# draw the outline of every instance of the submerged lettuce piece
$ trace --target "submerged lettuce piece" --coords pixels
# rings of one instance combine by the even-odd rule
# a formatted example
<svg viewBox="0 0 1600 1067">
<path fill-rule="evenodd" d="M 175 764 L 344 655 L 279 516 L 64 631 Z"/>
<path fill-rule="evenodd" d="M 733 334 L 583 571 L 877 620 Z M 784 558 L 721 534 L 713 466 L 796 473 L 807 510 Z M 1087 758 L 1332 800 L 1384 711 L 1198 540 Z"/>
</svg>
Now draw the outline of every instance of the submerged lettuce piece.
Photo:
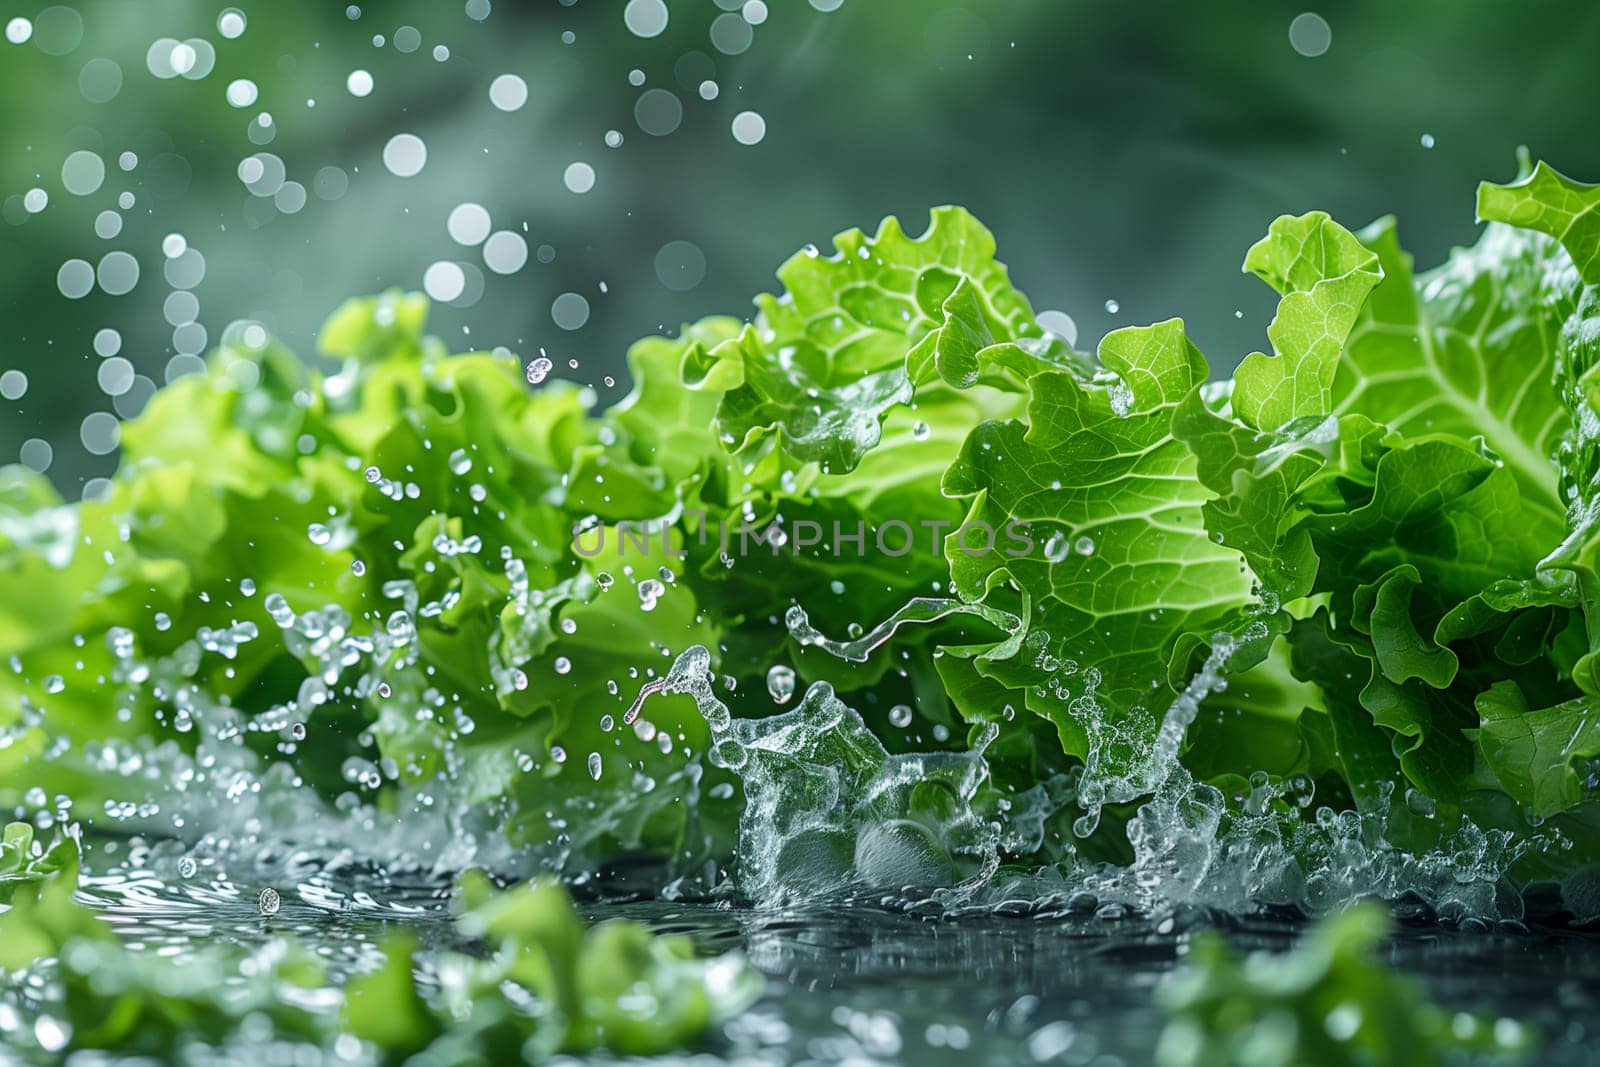
<svg viewBox="0 0 1600 1067">
<path fill-rule="evenodd" d="M 1325 919 L 1282 956 L 1257 953 L 1242 960 L 1219 934 L 1205 934 L 1194 944 L 1183 967 L 1158 991 L 1161 1005 L 1171 1017 L 1159 1040 L 1155 1061 L 1163 1067 L 1264 1067 L 1282 1064 L 1357 1065 L 1374 1063 L 1443 1064 L 1474 1053 L 1473 1062 L 1524 1063 L 1536 1049 L 1536 1035 L 1512 1019 L 1496 1020 L 1449 1011 L 1427 999 L 1413 981 L 1386 968 L 1375 951 L 1392 926 L 1382 906 L 1367 903 Z"/>
<path fill-rule="evenodd" d="M 655 1055 L 693 1046 L 709 1029 L 740 1013 L 760 996 L 765 981 L 735 954 L 700 960 L 686 937 L 653 935 L 644 925 L 617 919 L 586 928 L 563 888 L 551 881 L 528 883 L 497 892 L 480 872 L 470 870 L 461 881 L 462 910 L 457 921 L 462 934 L 487 942 L 490 952 L 486 959 L 448 951 L 431 961 L 438 988 L 425 996 L 415 980 L 416 941 L 408 934 L 390 939 L 381 967 L 350 982 L 342 1010 L 342 1027 L 398 1061 L 419 1053 L 448 1063 L 465 1056 L 541 1061 L 559 1052 L 582 1053 L 603 1049 L 625 1055 Z"/>
<path fill-rule="evenodd" d="M 551 881 L 532 882 L 498 893 L 473 871 L 462 880 L 463 912 L 459 921 L 464 932 L 486 938 L 496 949 L 488 961 L 457 960 L 453 967 L 477 971 L 465 980 L 486 995 L 508 981 L 527 989 L 547 1007 L 538 1044 L 567 1053 L 604 1049 L 627 1055 L 652 1055 L 690 1046 L 711 1028 L 742 1012 L 761 995 L 766 982 L 735 953 L 707 959 L 698 957 L 690 940 L 678 935 L 653 935 L 646 926 L 626 920 L 612 920 L 588 927 L 577 916 L 564 890 Z M 462 990 L 446 984 L 445 997 L 460 997 Z"/>
<path fill-rule="evenodd" d="M 75 887 L 80 857 L 79 831 L 77 827 L 58 829 L 48 845 L 36 842 L 33 826 L 25 821 L 6 824 L 0 835 L 0 905 L 10 904 L 19 890 L 49 880 L 61 881 Z"/>
<path fill-rule="evenodd" d="M 75 878 L 51 875 L 23 887 L 0 914 L 0 970 L 39 978 L 31 1010 L 49 1025 L 6 1029 L 19 1050 L 57 1055 L 93 1048 L 169 1060 L 199 1045 L 236 1051 L 274 1040 L 331 1052 L 340 1039 L 358 1038 L 393 1063 L 422 1052 L 436 1062 L 543 1061 L 558 1052 L 581 1053 L 603 1049 L 626 1055 L 653 1055 L 694 1046 L 714 1027 L 743 1011 L 763 993 L 765 980 L 734 954 L 704 959 L 685 937 L 655 935 L 641 924 L 618 919 L 586 929 L 564 890 L 552 880 L 523 884 L 502 893 L 474 870 L 461 879 L 462 909 L 454 922 L 459 935 L 489 944 L 487 958 L 444 949 L 422 954 L 412 933 L 394 934 L 384 943 L 377 967 L 338 986 L 319 958 L 278 937 L 255 949 L 213 944 L 177 957 L 124 944 L 111 925 L 73 898 Z M 424 966 L 432 980 L 419 986 L 417 971 Z"/>
<path fill-rule="evenodd" d="M 197 1045 L 222 1046 L 247 1032 L 258 1042 L 269 1036 L 331 1046 L 333 1016 L 314 1007 L 311 993 L 326 980 L 322 960 L 278 938 L 255 950 L 211 945 L 177 960 L 127 947 L 107 922 L 73 898 L 73 880 L 53 878 L 16 895 L 9 910 L 0 914 L 0 969 L 48 977 L 42 1001 L 30 1006 L 47 1025 L 8 1029 L 7 1039 L 16 1049 L 56 1057 L 81 1050 L 99 1050 L 169 1061 Z"/>
</svg>

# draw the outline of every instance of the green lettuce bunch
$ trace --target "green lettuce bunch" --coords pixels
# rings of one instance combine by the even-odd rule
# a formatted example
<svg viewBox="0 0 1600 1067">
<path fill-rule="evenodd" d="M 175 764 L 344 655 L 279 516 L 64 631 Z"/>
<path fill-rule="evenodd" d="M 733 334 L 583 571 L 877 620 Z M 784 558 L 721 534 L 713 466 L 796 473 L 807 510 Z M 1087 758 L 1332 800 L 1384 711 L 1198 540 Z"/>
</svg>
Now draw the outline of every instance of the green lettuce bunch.
<svg viewBox="0 0 1600 1067">
<path fill-rule="evenodd" d="M 723 701 L 737 718 L 766 717 L 802 683 L 825 683 L 853 717 L 830 748 L 771 729 L 757 747 L 808 784 L 795 803 L 940 828 L 956 804 L 1036 823 L 1002 845 L 1012 859 L 1127 859 L 1121 828 L 1137 803 L 1185 776 L 1214 790 L 1225 821 L 1264 803 L 1283 819 L 1377 818 L 1392 848 L 1455 851 L 1464 865 L 1504 852 L 1523 879 L 1571 871 L 1596 857 L 1600 588 L 1594 561 L 1600 482 L 1598 192 L 1540 166 L 1516 184 L 1481 189 L 1482 239 L 1417 275 L 1390 219 L 1353 234 L 1320 212 L 1277 220 L 1244 265 L 1281 295 L 1267 345 L 1219 382 L 1177 319 L 1109 333 L 1091 355 L 1042 329 L 977 220 L 942 207 L 917 238 L 891 220 L 794 256 L 748 322 L 713 317 L 631 349 L 632 394 L 612 408 L 504 352 L 451 355 L 424 333 L 425 302 L 399 293 L 346 303 L 322 332 L 323 370 L 295 358 L 249 324 L 230 330 L 205 373 L 170 385 L 123 434 L 123 466 L 105 498 L 68 506 L 40 478 L 10 469 L 0 487 L 0 803 L 39 804 L 61 793 L 94 812 L 126 791 L 114 773 L 211 744 L 246 750 L 327 793 L 369 794 L 395 811 L 439 793 L 501 817 L 509 838 L 572 870 L 639 854 L 702 873 L 733 859 L 741 789 L 772 794 L 714 751 Z M 916 751 L 982 751 L 982 792 L 878 787 Z M 690 650 L 720 695 L 657 683 Z M 1043 788 L 1055 809 L 1015 801 Z"/>
</svg>

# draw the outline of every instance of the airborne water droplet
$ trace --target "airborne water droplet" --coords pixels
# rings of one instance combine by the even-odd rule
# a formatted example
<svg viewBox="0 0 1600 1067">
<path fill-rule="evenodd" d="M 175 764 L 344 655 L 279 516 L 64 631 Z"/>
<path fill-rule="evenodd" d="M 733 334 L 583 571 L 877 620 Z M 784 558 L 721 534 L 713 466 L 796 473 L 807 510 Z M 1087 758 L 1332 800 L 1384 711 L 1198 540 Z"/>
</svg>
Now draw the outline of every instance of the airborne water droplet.
<svg viewBox="0 0 1600 1067">
<path fill-rule="evenodd" d="M 553 362 L 545 356 L 540 356 L 531 361 L 526 370 L 526 380 L 531 385 L 538 385 L 546 379 L 553 368 Z"/>
<path fill-rule="evenodd" d="M 779 704 L 785 704 L 792 698 L 795 687 L 795 673 L 792 668 L 782 664 L 771 667 L 767 675 L 767 686 L 769 694 L 774 701 Z"/>
<path fill-rule="evenodd" d="M 913 716 L 912 710 L 908 705 L 898 704 L 891 708 L 889 715 L 889 722 L 897 728 L 906 728 L 911 724 Z"/>
<path fill-rule="evenodd" d="M 261 914 L 269 917 L 278 913 L 281 903 L 278 892 L 271 887 L 261 890 L 258 900 L 259 909 Z"/>
<path fill-rule="evenodd" d="M 588 755 L 587 762 L 587 766 L 588 772 L 593 779 L 597 781 L 601 778 L 602 772 L 602 758 L 598 752 L 592 752 Z"/>
</svg>

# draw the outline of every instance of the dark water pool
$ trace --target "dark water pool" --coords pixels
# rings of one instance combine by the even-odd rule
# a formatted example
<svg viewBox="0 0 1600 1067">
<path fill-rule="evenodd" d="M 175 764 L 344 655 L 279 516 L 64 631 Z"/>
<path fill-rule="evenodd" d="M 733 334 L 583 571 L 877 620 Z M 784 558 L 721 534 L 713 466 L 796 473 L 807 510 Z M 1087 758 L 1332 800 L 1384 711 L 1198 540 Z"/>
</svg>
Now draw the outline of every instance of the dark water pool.
<svg viewBox="0 0 1600 1067">
<path fill-rule="evenodd" d="M 1278 951 L 1292 944 L 1298 925 L 1272 916 L 1242 919 L 1191 909 L 1153 916 L 1059 909 L 1026 916 L 970 915 L 934 918 L 860 901 L 766 910 L 721 903 L 588 899 L 581 906 L 590 920 L 621 916 L 691 937 L 708 951 L 740 950 L 768 979 L 768 992 L 754 1009 L 728 1025 L 699 1052 L 670 1062 L 765 1064 L 1148 1064 L 1162 1024 L 1151 991 L 1177 963 L 1189 938 L 1205 927 L 1224 925 L 1240 947 Z M 414 929 L 425 948 L 454 943 L 447 909 L 448 883 L 427 876 L 390 876 L 365 866 L 302 856 L 231 865 L 227 876 L 206 865 L 187 877 L 170 873 L 171 857 L 134 864 L 98 849 L 83 891 L 130 941 L 173 956 L 217 940 L 249 944 L 287 933 L 325 955 L 334 973 L 360 971 L 373 961 L 375 944 L 398 923 Z M 1386 947 L 1389 962 L 1417 977 L 1446 1006 L 1520 1017 L 1542 1031 L 1539 1063 L 1579 1065 L 1600 1062 L 1600 936 L 1529 923 L 1460 930 L 1415 917 Z M 269 885 L 282 895 L 278 914 L 264 918 L 257 897 Z"/>
</svg>

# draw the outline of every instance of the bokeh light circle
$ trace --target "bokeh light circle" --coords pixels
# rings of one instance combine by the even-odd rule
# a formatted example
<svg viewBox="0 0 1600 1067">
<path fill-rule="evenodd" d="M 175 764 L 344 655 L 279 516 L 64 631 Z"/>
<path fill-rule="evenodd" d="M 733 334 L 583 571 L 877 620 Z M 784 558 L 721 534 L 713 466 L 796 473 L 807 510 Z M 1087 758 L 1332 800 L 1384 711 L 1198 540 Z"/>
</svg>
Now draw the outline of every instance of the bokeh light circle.
<svg viewBox="0 0 1600 1067">
<path fill-rule="evenodd" d="M 486 267 L 499 274 L 506 275 L 516 273 L 526 264 L 528 253 L 526 242 L 522 236 L 511 231 L 503 230 L 492 234 L 484 243 L 482 250 Z"/>
<path fill-rule="evenodd" d="M 683 240 L 675 240 L 667 243 L 659 249 L 654 259 L 654 271 L 660 283 L 671 291 L 686 292 L 695 288 L 703 281 L 707 268 L 707 262 L 703 251 L 693 243 Z"/>
<path fill-rule="evenodd" d="M 421 172 L 426 163 L 427 151 L 425 143 L 414 134 L 402 133 L 394 136 L 387 143 L 383 151 L 383 161 L 386 168 L 393 174 L 399 177 L 412 177 Z"/>
</svg>

